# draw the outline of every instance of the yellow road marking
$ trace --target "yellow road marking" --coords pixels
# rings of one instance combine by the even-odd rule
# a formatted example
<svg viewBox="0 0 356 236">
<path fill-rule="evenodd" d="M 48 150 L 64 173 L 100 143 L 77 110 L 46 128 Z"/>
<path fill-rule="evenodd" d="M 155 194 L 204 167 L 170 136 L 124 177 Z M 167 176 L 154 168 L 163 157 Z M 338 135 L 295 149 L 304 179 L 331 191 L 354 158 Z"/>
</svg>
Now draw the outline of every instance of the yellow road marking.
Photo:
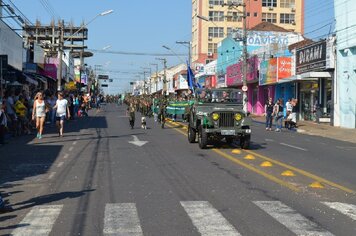
<svg viewBox="0 0 356 236">
<path fill-rule="evenodd" d="M 321 183 L 317 182 L 314 182 L 308 186 L 312 188 L 317 188 L 321 189 L 325 188 Z"/>
<path fill-rule="evenodd" d="M 274 165 L 272 163 L 268 161 L 265 161 L 261 163 L 260 166 L 263 167 L 271 167 Z"/>
<path fill-rule="evenodd" d="M 346 192 L 354 194 L 355 192 L 352 190 L 348 188 L 335 183 L 327 180 L 323 178 L 310 173 L 306 171 L 300 169 L 281 162 L 267 157 L 265 156 L 249 150 L 243 150 L 246 152 L 252 154 L 261 158 L 265 160 L 286 168 L 296 172 L 300 174 L 315 180 L 316 181 L 321 182 L 330 186 L 337 188 Z"/>
<path fill-rule="evenodd" d="M 291 171 L 289 170 L 286 171 L 282 172 L 281 175 L 284 176 L 292 177 L 296 175 Z"/>
<path fill-rule="evenodd" d="M 255 157 L 253 155 L 249 154 L 245 156 L 244 159 L 249 160 L 255 160 Z"/>
<path fill-rule="evenodd" d="M 241 150 L 237 149 L 235 149 L 231 151 L 233 152 L 231 153 L 236 154 L 241 154 Z"/>
<path fill-rule="evenodd" d="M 250 170 L 258 174 L 263 176 L 268 179 L 283 186 L 288 188 L 299 193 L 300 189 L 289 183 L 277 178 L 274 176 L 266 173 L 260 170 L 241 161 L 232 156 L 217 149 L 212 149 L 213 151 L 226 159 L 227 159 L 233 162 Z"/>
</svg>

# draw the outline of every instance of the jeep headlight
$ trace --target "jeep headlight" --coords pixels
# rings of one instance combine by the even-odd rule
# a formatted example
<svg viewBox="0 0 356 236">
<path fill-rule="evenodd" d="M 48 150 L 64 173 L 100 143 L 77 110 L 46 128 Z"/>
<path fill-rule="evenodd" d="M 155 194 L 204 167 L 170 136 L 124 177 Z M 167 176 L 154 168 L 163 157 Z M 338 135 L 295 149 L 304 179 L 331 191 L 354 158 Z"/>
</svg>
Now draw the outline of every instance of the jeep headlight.
<svg viewBox="0 0 356 236">
<path fill-rule="evenodd" d="M 212 119 L 215 121 L 217 121 L 220 117 L 218 113 L 213 113 L 212 115 Z"/>
<path fill-rule="evenodd" d="M 234 117 L 236 121 L 240 121 L 242 119 L 242 115 L 240 113 L 236 113 Z"/>
</svg>

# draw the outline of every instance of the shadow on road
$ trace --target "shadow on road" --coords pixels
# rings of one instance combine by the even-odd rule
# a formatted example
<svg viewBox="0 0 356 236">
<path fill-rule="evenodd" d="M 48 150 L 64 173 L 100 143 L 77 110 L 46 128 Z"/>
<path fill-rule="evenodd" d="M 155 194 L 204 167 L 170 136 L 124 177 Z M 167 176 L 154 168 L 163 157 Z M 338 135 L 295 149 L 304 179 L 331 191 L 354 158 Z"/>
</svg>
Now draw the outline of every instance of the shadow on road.
<svg viewBox="0 0 356 236">
<path fill-rule="evenodd" d="M 95 191 L 95 189 L 90 189 L 88 190 L 77 191 L 67 192 L 63 192 L 51 194 L 35 197 L 25 201 L 17 203 L 13 205 L 14 209 L 14 211 L 25 209 L 40 205 L 44 205 L 56 202 L 61 200 L 68 199 L 72 199 L 79 198 L 83 196 L 88 193 Z M 16 206 L 21 206 L 19 207 Z"/>
</svg>

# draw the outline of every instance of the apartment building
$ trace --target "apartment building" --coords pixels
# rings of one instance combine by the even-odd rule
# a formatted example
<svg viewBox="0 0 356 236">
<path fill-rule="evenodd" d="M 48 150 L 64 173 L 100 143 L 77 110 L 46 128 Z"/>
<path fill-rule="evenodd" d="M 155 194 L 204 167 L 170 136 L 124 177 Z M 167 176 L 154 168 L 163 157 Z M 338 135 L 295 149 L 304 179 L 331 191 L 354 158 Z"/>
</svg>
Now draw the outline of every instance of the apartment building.
<svg viewBox="0 0 356 236">
<path fill-rule="evenodd" d="M 233 2 L 241 4 L 246 3 L 246 14 L 247 28 L 251 28 L 262 22 L 270 22 L 293 32 L 303 33 L 304 29 L 304 0 L 192 0 L 192 62 L 199 64 L 206 64 L 216 59 L 218 43 L 227 36 L 235 29 L 243 29 L 243 7 L 232 8 L 228 6 Z"/>
</svg>

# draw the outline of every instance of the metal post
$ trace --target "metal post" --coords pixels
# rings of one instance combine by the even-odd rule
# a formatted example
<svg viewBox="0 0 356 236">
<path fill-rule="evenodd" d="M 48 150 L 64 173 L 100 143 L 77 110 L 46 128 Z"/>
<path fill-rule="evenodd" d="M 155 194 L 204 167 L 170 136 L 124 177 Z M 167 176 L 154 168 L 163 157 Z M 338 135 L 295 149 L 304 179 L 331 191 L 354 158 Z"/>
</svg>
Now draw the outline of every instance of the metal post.
<svg viewBox="0 0 356 236">
<path fill-rule="evenodd" d="M 247 24 L 246 20 L 247 16 L 246 11 L 246 5 L 247 4 L 243 3 L 243 45 L 243 86 L 246 88 L 247 88 L 247 62 L 248 58 L 247 51 Z M 245 112 L 248 112 L 247 102 L 248 100 L 247 91 L 245 88 L 245 91 L 243 91 L 243 108 Z"/>
<path fill-rule="evenodd" d="M 56 73 L 59 75 L 57 79 L 57 91 L 61 91 L 62 85 L 61 86 L 62 74 L 62 63 L 63 51 L 64 47 L 63 47 L 64 29 L 64 20 L 62 20 L 62 23 L 60 27 L 59 48 L 58 46 L 59 54 L 59 63 L 58 70 L 59 68 L 59 73 Z"/>
<path fill-rule="evenodd" d="M 164 65 L 164 82 L 163 80 L 164 84 L 164 90 L 167 96 L 167 91 L 168 93 L 167 88 L 167 78 L 166 73 L 167 65 L 167 61 L 164 57 L 163 61 Z"/>
</svg>

